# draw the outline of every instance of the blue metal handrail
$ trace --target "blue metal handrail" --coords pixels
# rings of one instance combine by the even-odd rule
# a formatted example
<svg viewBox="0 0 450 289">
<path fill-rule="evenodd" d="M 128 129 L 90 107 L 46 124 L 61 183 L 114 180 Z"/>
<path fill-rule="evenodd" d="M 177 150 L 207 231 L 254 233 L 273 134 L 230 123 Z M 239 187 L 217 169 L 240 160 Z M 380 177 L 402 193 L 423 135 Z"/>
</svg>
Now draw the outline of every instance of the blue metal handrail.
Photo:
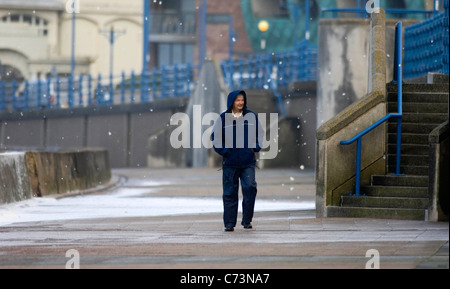
<svg viewBox="0 0 450 289">
<path fill-rule="evenodd" d="M 397 140 L 396 163 L 396 171 L 395 175 L 400 175 L 401 153 L 401 148 L 402 118 L 403 114 L 402 107 L 402 40 L 402 22 L 399 22 L 396 26 L 396 36 L 395 40 L 396 46 L 395 45 L 394 82 L 397 82 L 398 86 L 398 113 L 393 113 L 387 115 L 370 126 L 349 140 L 340 142 L 341 145 L 349 145 L 357 141 L 356 172 L 355 196 L 361 196 L 360 191 L 361 160 L 362 138 L 364 136 L 385 122 L 393 118 L 397 119 Z"/>
</svg>

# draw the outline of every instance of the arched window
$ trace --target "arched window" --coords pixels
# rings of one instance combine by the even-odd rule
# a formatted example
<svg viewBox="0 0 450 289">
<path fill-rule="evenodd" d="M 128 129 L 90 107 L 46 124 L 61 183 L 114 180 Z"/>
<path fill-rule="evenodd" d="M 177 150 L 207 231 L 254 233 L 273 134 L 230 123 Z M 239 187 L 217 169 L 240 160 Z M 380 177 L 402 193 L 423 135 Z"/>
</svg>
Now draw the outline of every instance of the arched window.
<svg viewBox="0 0 450 289">
<path fill-rule="evenodd" d="M 21 72 L 16 68 L 12 66 L 8 65 L 1 65 L 0 70 L 0 81 L 11 82 L 14 78 L 17 82 L 21 82 L 25 79 L 24 78 Z"/>
<path fill-rule="evenodd" d="M 45 36 L 48 35 L 48 21 L 44 19 L 33 14 L 14 14 L 8 13 L 8 15 L 2 17 L 0 21 L 0 22 L 7 23 L 25 23 L 33 27 L 37 27 L 39 35 Z"/>
</svg>

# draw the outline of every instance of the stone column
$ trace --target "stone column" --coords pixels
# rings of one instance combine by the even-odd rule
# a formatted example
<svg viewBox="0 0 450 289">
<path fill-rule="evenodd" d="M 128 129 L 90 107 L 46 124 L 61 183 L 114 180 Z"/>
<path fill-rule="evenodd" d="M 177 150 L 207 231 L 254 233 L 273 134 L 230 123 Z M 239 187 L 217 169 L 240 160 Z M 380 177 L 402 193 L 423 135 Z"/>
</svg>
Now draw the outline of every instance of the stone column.
<svg viewBox="0 0 450 289">
<path fill-rule="evenodd" d="M 369 68 L 369 77 L 368 92 L 378 92 L 382 94 L 382 95 L 386 95 L 386 35 L 385 37 L 386 29 L 385 19 L 386 17 L 385 10 L 381 8 L 377 8 L 371 15 L 370 55 Z"/>
</svg>

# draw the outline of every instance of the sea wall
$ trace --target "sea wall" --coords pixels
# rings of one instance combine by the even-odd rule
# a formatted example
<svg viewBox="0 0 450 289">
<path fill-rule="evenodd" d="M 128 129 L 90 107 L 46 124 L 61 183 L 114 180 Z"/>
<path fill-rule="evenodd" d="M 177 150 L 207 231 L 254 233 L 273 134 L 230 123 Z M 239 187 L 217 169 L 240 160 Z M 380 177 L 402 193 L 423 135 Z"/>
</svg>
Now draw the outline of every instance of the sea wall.
<svg viewBox="0 0 450 289">
<path fill-rule="evenodd" d="M 111 172 L 108 153 L 105 149 L 81 149 L 50 151 L 6 152 L 0 154 L 0 204 L 4 204 L 24 200 L 33 197 L 38 197 L 82 191 L 86 190 L 107 184 L 111 178 Z"/>
</svg>

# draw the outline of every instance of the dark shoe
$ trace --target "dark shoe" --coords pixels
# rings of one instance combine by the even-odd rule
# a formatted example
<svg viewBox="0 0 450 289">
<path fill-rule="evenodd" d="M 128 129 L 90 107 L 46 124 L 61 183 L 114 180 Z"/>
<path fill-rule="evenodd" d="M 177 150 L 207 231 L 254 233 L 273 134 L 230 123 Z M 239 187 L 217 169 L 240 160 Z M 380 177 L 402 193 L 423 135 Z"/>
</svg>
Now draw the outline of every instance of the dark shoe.
<svg viewBox="0 0 450 289">
<path fill-rule="evenodd" d="M 227 232 L 233 232 L 234 230 L 234 228 L 232 227 L 225 227 L 224 231 Z"/>
<path fill-rule="evenodd" d="M 251 223 L 242 223 L 242 224 L 245 230 L 246 229 L 252 229 L 252 227 Z"/>
</svg>

